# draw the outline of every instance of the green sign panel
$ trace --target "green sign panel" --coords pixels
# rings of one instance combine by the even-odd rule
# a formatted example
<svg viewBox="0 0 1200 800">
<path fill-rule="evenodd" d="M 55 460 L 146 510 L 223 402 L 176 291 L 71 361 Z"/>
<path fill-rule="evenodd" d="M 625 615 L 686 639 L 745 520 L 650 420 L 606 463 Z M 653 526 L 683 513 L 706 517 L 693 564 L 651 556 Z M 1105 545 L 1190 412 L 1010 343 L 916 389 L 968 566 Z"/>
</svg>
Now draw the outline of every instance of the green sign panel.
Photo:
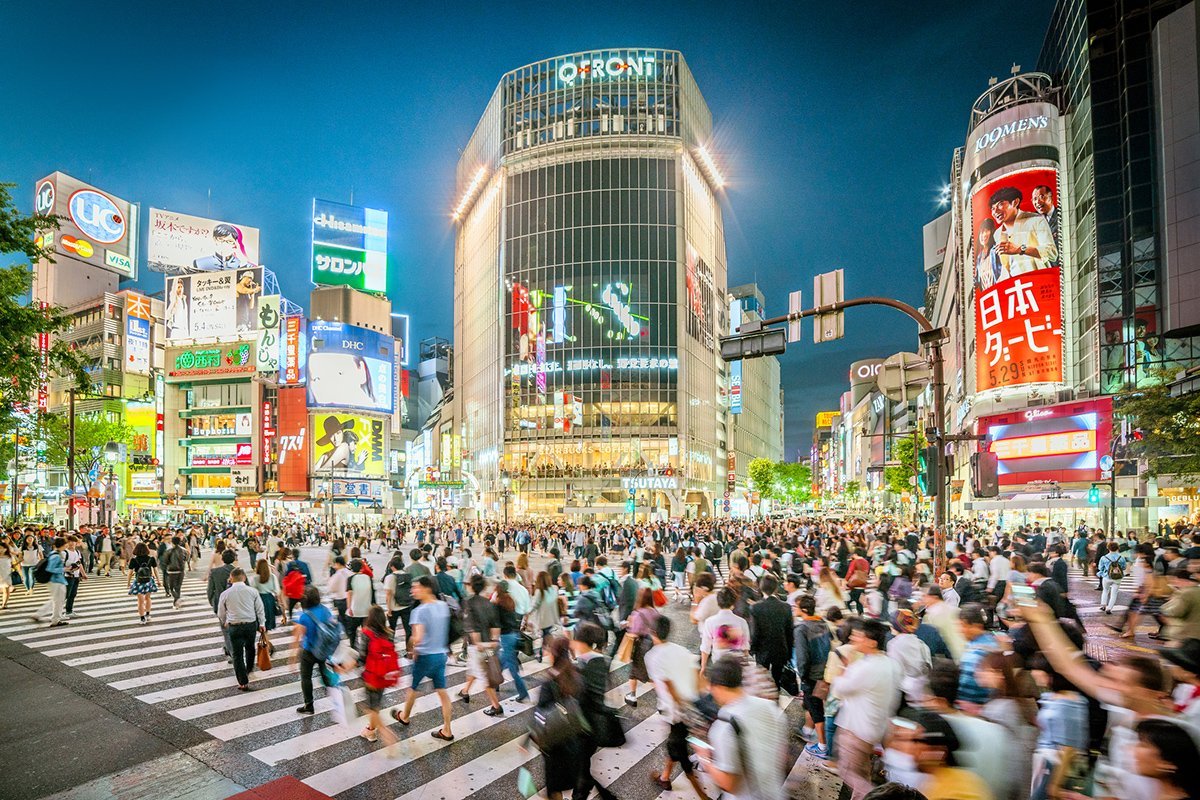
<svg viewBox="0 0 1200 800">
<path fill-rule="evenodd" d="M 364 291 L 383 293 L 387 288 L 387 212 L 320 200 L 314 200 L 312 244 L 312 282 L 318 285 L 343 285 Z"/>
</svg>

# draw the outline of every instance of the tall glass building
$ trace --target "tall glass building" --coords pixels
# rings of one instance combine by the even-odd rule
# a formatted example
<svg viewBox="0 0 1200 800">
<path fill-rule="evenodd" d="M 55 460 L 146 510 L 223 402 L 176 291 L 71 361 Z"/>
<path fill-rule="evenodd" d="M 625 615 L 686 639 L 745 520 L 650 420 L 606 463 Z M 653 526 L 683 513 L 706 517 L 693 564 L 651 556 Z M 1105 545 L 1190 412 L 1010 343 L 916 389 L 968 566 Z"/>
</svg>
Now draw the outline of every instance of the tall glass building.
<svg viewBox="0 0 1200 800">
<path fill-rule="evenodd" d="M 726 480 L 728 387 L 716 340 L 728 327 L 725 239 L 719 197 L 722 180 L 708 149 L 713 119 L 681 53 L 664 49 L 615 49 L 576 53 L 532 63 L 503 75 L 461 157 L 457 171 L 455 273 L 455 428 L 465 481 L 478 492 L 476 507 L 484 513 L 603 518 L 714 514 Z"/>
<path fill-rule="evenodd" d="M 1188 4 L 1188 0 L 1060 0 L 1054 9 L 1038 65 L 1064 87 L 1063 104 L 1069 116 L 1066 137 L 1069 188 L 1076 205 L 1068 221 L 1080 283 L 1080 308 L 1091 308 L 1079 316 L 1074 334 L 1081 341 L 1099 345 L 1081 348 L 1082 381 L 1108 394 L 1155 380 L 1155 370 L 1188 368 L 1200 364 L 1200 337 L 1190 336 L 1163 316 L 1166 305 L 1163 235 L 1169 221 L 1163 207 L 1160 176 L 1163 141 L 1156 117 L 1153 31 L 1164 18 Z"/>
</svg>

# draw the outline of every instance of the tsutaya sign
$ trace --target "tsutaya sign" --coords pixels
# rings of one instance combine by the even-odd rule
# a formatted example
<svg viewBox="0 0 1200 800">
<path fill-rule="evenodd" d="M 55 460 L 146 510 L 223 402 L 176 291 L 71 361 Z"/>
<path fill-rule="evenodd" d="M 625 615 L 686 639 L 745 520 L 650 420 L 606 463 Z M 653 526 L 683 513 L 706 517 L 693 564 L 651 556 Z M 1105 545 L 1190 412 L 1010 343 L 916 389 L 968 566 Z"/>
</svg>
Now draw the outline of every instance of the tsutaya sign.
<svg viewBox="0 0 1200 800">
<path fill-rule="evenodd" d="M 562 84 L 571 85 L 578 80 L 600 81 L 619 78 L 642 77 L 650 78 L 654 76 L 656 57 L 644 56 L 623 58 L 617 57 L 565 61 L 558 66 L 557 75 Z"/>
<path fill-rule="evenodd" d="M 628 477 L 622 478 L 622 484 L 623 488 L 631 490 L 637 490 L 641 489 L 650 490 L 673 490 L 679 488 L 679 479 L 675 477 L 651 476 L 646 476 L 642 477 Z"/>
</svg>

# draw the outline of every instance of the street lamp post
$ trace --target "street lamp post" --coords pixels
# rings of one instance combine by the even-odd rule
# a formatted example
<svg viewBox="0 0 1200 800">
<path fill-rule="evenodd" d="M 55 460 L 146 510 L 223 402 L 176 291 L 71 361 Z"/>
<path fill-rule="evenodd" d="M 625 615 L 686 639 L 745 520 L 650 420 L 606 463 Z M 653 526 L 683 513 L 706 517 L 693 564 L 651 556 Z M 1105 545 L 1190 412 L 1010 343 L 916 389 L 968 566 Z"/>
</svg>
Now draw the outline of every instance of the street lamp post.
<svg viewBox="0 0 1200 800">
<path fill-rule="evenodd" d="M 116 495 L 115 476 L 115 464 L 120 457 L 120 445 L 114 441 L 110 441 L 104 445 L 103 456 L 109 467 L 109 480 L 105 492 L 105 502 L 107 513 L 107 524 L 111 529 L 115 516 Z"/>
<path fill-rule="evenodd" d="M 508 506 L 510 494 L 510 479 L 508 476 L 504 476 L 502 480 L 503 516 L 503 524 L 506 530 L 508 526 Z"/>
</svg>

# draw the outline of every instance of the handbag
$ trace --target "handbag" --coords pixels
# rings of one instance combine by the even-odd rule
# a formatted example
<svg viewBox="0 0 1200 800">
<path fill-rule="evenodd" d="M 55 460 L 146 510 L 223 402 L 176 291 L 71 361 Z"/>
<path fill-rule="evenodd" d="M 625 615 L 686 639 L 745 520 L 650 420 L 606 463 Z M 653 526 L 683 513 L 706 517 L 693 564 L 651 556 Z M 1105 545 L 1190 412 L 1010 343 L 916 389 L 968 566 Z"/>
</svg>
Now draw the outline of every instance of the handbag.
<svg viewBox="0 0 1200 800">
<path fill-rule="evenodd" d="M 633 655 L 634 647 L 638 637 L 631 634 L 625 633 L 615 657 L 619 661 L 626 663 L 631 663 Z"/>
<path fill-rule="evenodd" d="M 546 707 L 539 706 L 534 711 L 530 727 L 530 736 L 543 752 L 554 749 L 571 740 L 589 732 L 589 728 L 577 701 L 572 698 L 565 698 Z"/>
<path fill-rule="evenodd" d="M 520 631 L 516 649 L 522 654 L 528 657 L 532 658 L 534 651 L 534 641 L 532 637 L 524 631 Z"/>
<path fill-rule="evenodd" d="M 626 735 L 620 723 L 620 719 L 615 710 L 606 707 L 605 711 L 598 717 L 599 730 L 595 731 L 595 741 L 599 747 L 623 747 L 626 742 Z"/>
<path fill-rule="evenodd" d="M 488 685 L 491 689 L 498 689 L 503 682 L 503 677 L 502 668 L 498 658 L 494 651 L 490 651 L 483 656 Z"/>
<path fill-rule="evenodd" d="M 800 695 L 800 690 L 798 677 L 795 671 L 790 664 L 785 664 L 780 675 L 779 688 L 786 692 L 792 697 L 796 697 Z"/>
<path fill-rule="evenodd" d="M 260 637 L 257 646 L 256 667 L 262 671 L 268 671 L 272 668 L 272 664 L 270 650 L 270 644 L 265 637 Z"/>
<path fill-rule="evenodd" d="M 660 588 L 654 590 L 652 596 L 654 605 L 657 607 L 662 607 L 668 604 L 668 600 L 667 596 L 663 590 Z"/>
</svg>

